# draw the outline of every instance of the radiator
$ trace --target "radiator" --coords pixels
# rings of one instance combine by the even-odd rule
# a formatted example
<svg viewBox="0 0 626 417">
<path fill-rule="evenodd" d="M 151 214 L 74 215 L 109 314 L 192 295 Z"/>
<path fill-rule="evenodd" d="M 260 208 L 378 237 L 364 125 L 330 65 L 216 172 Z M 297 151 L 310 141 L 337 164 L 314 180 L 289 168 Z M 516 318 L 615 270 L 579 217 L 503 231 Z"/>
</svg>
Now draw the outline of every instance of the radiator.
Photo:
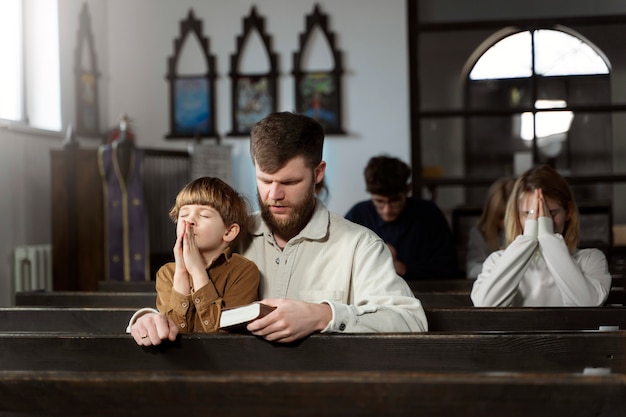
<svg viewBox="0 0 626 417">
<path fill-rule="evenodd" d="M 52 260 L 51 245 L 30 245 L 26 246 L 19 246 L 15 248 L 14 257 L 14 292 L 42 290 L 52 291 L 53 287 L 52 276 Z"/>
</svg>

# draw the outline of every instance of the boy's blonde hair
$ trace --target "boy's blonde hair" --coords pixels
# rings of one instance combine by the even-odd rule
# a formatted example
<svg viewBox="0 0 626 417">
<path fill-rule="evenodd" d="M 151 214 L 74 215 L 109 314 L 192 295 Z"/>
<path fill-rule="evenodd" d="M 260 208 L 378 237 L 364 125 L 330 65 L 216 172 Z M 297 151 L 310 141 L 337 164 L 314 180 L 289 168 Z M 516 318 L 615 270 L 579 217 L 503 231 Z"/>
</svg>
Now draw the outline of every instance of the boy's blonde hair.
<svg viewBox="0 0 626 417">
<path fill-rule="evenodd" d="M 175 204 L 172 208 L 169 213 L 170 218 L 176 223 L 177 221 L 180 209 L 186 205 L 205 205 L 213 208 L 219 213 L 225 225 L 228 227 L 234 224 L 238 224 L 240 228 L 239 234 L 229 245 L 233 247 L 247 231 L 248 225 L 248 204 L 245 198 L 231 187 L 219 178 L 207 177 L 201 177 L 189 183 L 178 193 Z"/>
</svg>

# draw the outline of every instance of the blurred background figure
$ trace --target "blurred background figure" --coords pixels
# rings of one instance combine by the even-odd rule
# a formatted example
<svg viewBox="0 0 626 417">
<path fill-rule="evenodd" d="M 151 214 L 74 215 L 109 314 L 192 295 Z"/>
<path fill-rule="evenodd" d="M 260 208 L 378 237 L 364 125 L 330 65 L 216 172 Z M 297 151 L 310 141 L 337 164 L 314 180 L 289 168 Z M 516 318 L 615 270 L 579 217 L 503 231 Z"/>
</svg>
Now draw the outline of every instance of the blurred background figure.
<svg viewBox="0 0 626 417">
<path fill-rule="evenodd" d="M 483 263 L 491 253 L 504 248 L 505 244 L 504 227 L 504 220 L 507 201 L 511 193 L 515 179 L 510 177 L 507 177 L 496 180 L 490 187 L 483 208 L 481 216 L 477 224 L 470 229 L 467 247 L 466 270 L 466 274 L 468 278 L 475 279 L 481 271 Z"/>
<path fill-rule="evenodd" d="M 349 220 L 367 227 L 372 230 L 387 243 L 393 255 L 396 272 L 407 280 L 454 278 L 459 277 L 455 243 L 451 229 L 442 211 L 431 201 L 409 196 L 411 188 L 411 168 L 400 159 L 384 155 L 371 158 L 364 171 L 367 192 L 371 195 L 371 199 L 357 203 L 348 212 L 345 217 Z"/>
</svg>

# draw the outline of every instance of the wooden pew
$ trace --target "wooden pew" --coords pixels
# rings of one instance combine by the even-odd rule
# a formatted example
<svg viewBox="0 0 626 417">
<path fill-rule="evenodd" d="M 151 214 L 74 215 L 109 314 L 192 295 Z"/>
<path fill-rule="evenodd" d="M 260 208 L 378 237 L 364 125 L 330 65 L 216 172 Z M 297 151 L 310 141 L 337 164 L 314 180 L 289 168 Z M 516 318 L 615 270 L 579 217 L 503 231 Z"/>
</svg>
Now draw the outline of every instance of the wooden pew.
<svg viewBox="0 0 626 417">
<path fill-rule="evenodd" d="M 146 292 L 106 292 L 58 291 L 47 292 L 43 291 L 30 291 L 26 292 L 17 292 L 15 296 L 15 306 L 22 306 L 70 307 L 120 308 L 131 308 L 154 307 L 156 302 L 156 291 Z"/>
<path fill-rule="evenodd" d="M 123 333 L 130 318 L 136 310 L 135 308 L 88 308 L 66 307 L 2 307 L 0 311 L 0 332 L 40 332 L 108 334 Z"/>
<path fill-rule="evenodd" d="M 236 416 L 318 415 L 333 416 L 415 415 L 416 411 L 431 416 L 459 415 L 468 416 L 590 416 L 614 416 L 626 410 L 626 332 L 557 332 L 548 334 L 530 333 L 504 334 L 433 334 L 315 335 L 294 344 L 277 345 L 249 335 L 184 335 L 174 342 L 155 348 L 139 348 L 128 335 L 104 335 L 0 334 L 0 367 L 0 415 L 57 415 L 61 416 L 164 415 L 195 413 Z"/>
<path fill-rule="evenodd" d="M 98 282 L 98 291 L 105 292 L 116 292 L 120 293 L 133 292 L 152 292 L 156 291 L 155 286 L 155 281 L 134 281 L 130 282 L 102 280 Z"/>
<path fill-rule="evenodd" d="M 470 296 L 472 287 L 474 281 L 469 279 L 452 279 L 450 280 L 441 280 L 407 281 L 416 297 L 420 299 L 425 308 L 465 307 L 469 307 L 473 306 Z M 613 278 L 613 284 L 607 299 L 604 305 L 626 306 L 626 292 L 624 286 L 624 279 L 620 278 Z"/>
<path fill-rule="evenodd" d="M 609 368 L 615 373 L 626 373 L 626 332 L 564 332 L 468 333 L 336 334 L 330 335 L 317 334 L 294 344 L 274 344 L 250 335 L 228 334 L 203 334 L 181 335 L 176 342 L 164 343 L 157 348 L 143 349 L 137 346 L 130 335 L 120 333 L 107 335 L 36 333 L 0 333 L 2 370 L 71 371 L 176 371 L 180 370 L 227 371 L 362 371 L 464 372 L 554 372 L 580 373 L 586 368 Z"/>
<path fill-rule="evenodd" d="M 139 373 L 126 371 L 116 372 L 45 372 L 37 373 L 9 371 L 0 373 L 0 414 L 10 416 L 45 416 L 84 417 L 136 416 L 169 417 L 175 415 L 229 417 L 276 417 L 280 416 L 325 417 L 435 416 L 492 417 L 552 417 L 556 416 L 579 417 L 621 417 L 626 407 L 626 376 L 614 374 L 597 376 L 561 374 L 495 374 L 404 372 L 267 372 L 213 373 L 189 371 Z"/>
<path fill-rule="evenodd" d="M 156 300 L 156 292 L 86 292 L 70 291 L 66 292 L 60 291 L 46 292 L 40 291 L 32 292 L 18 292 L 15 296 L 15 305 L 20 306 L 74 307 L 116 308 L 117 307 L 131 308 L 154 307 Z M 422 303 L 425 308 L 466 307 L 473 306 L 469 291 L 427 291 L 423 292 L 414 290 L 414 294 Z M 622 306 L 626 305 L 626 294 L 622 288 L 613 288 L 605 305 L 613 305 Z"/>
<path fill-rule="evenodd" d="M 487 331 L 518 332 L 565 330 L 626 330 L 626 307 L 568 308 L 490 308 L 455 307 L 451 308 L 425 308 L 430 332 L 483 332 Z M 66 307 L 0 307 L 0 332 L 47 332 L 113 334 L 123 332 L 129 319 L 136 310 L 132 308 L 88 308 Z"/>
<path fill-rule="evenodd" d="M 626 330 L 626 307 L 610 307 L 550 307 L 496 308 L 461 307 L 443 308 L 425 308 L 430 331 L 480 332 L 485 331 L 541 331 L 564 330 Z"/>
</svg>

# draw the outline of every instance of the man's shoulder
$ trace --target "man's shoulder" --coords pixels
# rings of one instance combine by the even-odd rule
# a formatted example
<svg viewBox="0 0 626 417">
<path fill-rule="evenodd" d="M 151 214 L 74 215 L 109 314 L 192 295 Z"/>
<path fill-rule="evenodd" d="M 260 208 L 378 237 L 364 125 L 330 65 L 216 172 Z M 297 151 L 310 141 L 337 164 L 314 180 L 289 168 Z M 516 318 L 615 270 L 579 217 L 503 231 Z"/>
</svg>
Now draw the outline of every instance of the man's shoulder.
<svg viewBox="0 0 626 417">
<path fill-rule="evenodd" d="M 329 231 L 332 238 L 342 238 L 363 239 L 367 238 L 372 239 L 380 239 L 377 234 L 367 227 L 354 222 L 347 218 L 345 218 L 338 214 L 330 211 L 330 218 Z"/>
<path fill-rule="evenodd" d="M 361 210 L 365 209 L 369 207 L 373 207 L 373 205 L 372 201 L 368 199 L 369 200 L 366 200 L 360 201 L 354 204 L 350 210 L 350 211 L 355 210 Z"/>
</svg>

